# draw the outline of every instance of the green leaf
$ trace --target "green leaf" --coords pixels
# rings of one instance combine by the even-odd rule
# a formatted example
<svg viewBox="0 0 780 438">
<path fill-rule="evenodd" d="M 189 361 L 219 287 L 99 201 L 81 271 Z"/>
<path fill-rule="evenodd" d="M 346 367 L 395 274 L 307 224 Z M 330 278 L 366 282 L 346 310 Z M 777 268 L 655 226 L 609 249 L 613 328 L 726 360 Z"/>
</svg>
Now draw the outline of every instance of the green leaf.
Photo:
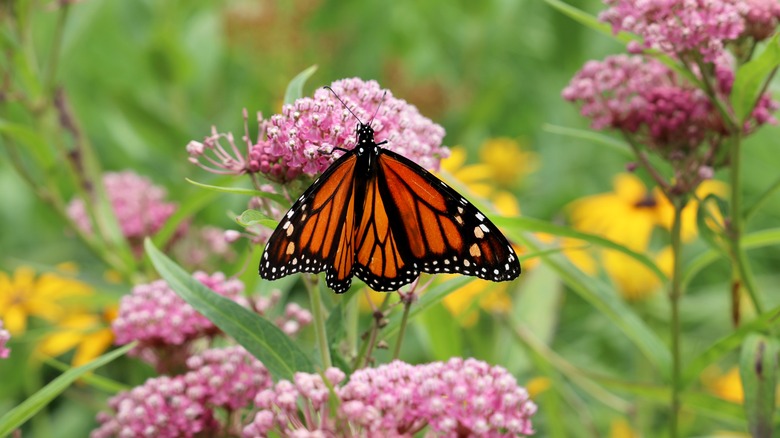
<svg viewBox="0 0 780 438">
<path fill-rule="evenodd" d="M 628 159 L 634 160 L 636 157 L 633 151 L 626 143 L 611 136 L 590 130 L 572 128 L 558 125 L 546 124 L 543 129 L 548 132 L 565 136 L 577 139 L 585 140 L 605 146 L 619 153 Z"/>
<path fill-rule="evenodd" d="M 763 313 L 761 316 L 743 325 L 728 335 L 718 340 L 690 362 L 683 372 L 683 388 L 694 383 L 705 368 L 739 347 L 747 337 L 753 333 L 758 332 L 765 331 L 776 325 L 780 324 L 780 305 L 771 310 Z"/>
<path fill-rule="evenodd" d="M 0 436 L 6 436 L 17 429 L 29 419 L 49 404 L 55 398 L 68 388 L 74 381 L 85 374 L 94 370 L 106 364 L 123 355 L 136 345 L 131 343 L 101 356 L 94 360 L 84 365 L 70 369 L 62 374 L 0 418 Z"/>
<path fill-rule="evenodd" d="M 258 211 L 254 210 L 246 210 L 240 215 L 236 218 L 236 222 L 240 225 L 244 227 L 248 227 L 254 225 L 261 225 L 273 229 L 278 225 L 278 221 L 270 218 L 266 215 Z"/>
<path fill-rule="evenodd" d="M 683 273 L 682 280 L 682 289 L 685 290 L 695 276 L 705 268 L 722 257 L 724 253 L 714 250 L 708 250 L 699 255 L 687 265 Z M 741 243 L 744 249 L 751 249 L 776 245 L 780 245 L 780 228 L 775 228 L 755 232 L 744 236 Z"/>
<path fill-rule="evenodd" d="M 291 80 L 286 89 L 284 99 L 284 104 L 291 104 L 303 96 L 303 87 L 307 80 L 316 72 L 318 66 L 313 65 L 297 75 Z"/>
<path fill-rule="evenodd" d="M 261 197 L 271 200 L 278 203 L 283 206 L 287 207 L 291 204 L 281 195 L 252 189 L 229 187 L 215 186 L 201 183 L 185 178 L 187 182 L 199 187 L 220 192 L 245 195 Z"/>
<path fill-rule="evenodd" d="M 740 375 L 744 391 L 744 407 L 748 422 L 748 429 L 753 437 L 771 437 L 773 429 L 773 415 L 775 408 L 775 396 L 777 384 L 778 362 L 778 354 L 780 350 L 777 340 L 762 335 L 752 334 L 746 339 L 742 349 L 740 360 Z"/>
<path fill-rule="evenodd" d="M 780 35 L 776 35 L 767 43 L 763 52 L 755 58 L 739 67 L 736 73 L 730 98 L 736 117 L 741 121 L 745 121 L 750 115 L 758 100 L 766 82 L 771 74 L 780 64 Z"/>
<path fill-rule="evenodd" d="M 463 332 L 460 325 L 447 308 L 440 302 L 428 308 L 428 310 L 420 315 L 419 327 L 425 327 L 420 332 L 423 339 L 427 345 L 425 351 L 429 352 L 434 360 L 444 361 L 452 357 L 464 355 L 463 342 Z"/>
<path fill-rule="evenodd" d="M 609 24 L 601 22 L 597 17 L 570 5 L 560 0 L 543 0 L 549 5 L 565 15 L 585 26 L 617 40 L 625 44 L 638 38 L 628 33 L 622 32 L 616 35 Z"/>
<path fill-rule="evenodd" d="M 654 273 L 661 281 L 666 282 L 668 278 L 649 257 L 644 254 L 636 252 L 624 246 L 599 236 L 578 231 L 568 227 L 560 226 L 541 220 L 524 217 L 518 217 L 508 218 L 496 217 L 492 221 L 504 230 L 519 233 L 523 231 L 540 232 L 551 234 L 558 236 L 575 238 L 607 248 L 615 250 L 631 257 L 642 264 Z"/>
<path fill-rule="evenodd" d="M 542 261 L 556 271 L 563 281 L 586 301 L 602 313 L 627 335 L 643 353 L 651 363 L 655 365 L 656 369 L 667 377 L 671 366 L 671 354 L 669 350 L 661 340 L 637 314 L 634 310 L 623 301 L 610 286 L 600 279 L 587 275 L 577 268 L 563 254 L 543 255 Z M 524 236 L 519 227 L 504 228 L 511 240 L 523 242 L 531 251 L 539 251 L 541 245 L 537 242 Z M 502 223 L 509 223 L 515 221 L 503 220 Z"/>
<path fill-rule="evenodd" d="M 146 251 L 156 269 L 178 295 L 240 344 L 263 363 L 275 379 L 292 379 L 295 372 L 313 372 L 314 368 L 308 356 L 281 331 L 278 327 L 252 311 L 216 293 L 194 278 L 156 248 L 150 240 L 146 238 L 144 245 Z"/>
</svg>

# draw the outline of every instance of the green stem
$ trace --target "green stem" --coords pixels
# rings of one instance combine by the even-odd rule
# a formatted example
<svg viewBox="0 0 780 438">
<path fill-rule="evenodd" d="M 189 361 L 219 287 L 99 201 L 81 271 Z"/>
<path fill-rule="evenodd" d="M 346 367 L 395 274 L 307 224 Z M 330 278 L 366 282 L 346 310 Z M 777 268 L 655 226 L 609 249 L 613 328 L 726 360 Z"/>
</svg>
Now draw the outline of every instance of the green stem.
<svg viewBox="0 0 780 438">
<path fill-rule="evenodd" d="M 355 361 L 354 370 L 359 369 L 367 365 L 377 339 L 381 322 L 384 317 L 384 312 L 388 305 L 390 295 L 388 292 L 379 308 L 374 310 L 373 315 L 373 319 L 374 321 L 368 334 L 369 338 L 368 342 L 364 342 L 360 347 L 360 351 Z"/>
<path fill-rule="evenodd" d="M 332 367 L 329 345 L 328 346 L 326 327 L 321 296 L 320 287 L 311 283 L 310 281 L 305 280 L 308 289 L 313 318 L 313 322 L 317 344 L 320 350 L 321 358 L 321 362 L 324 369 Z"/>
<path fill-rule="evenodd" d="M 355 359 L 357 356 L 357 348 L 359 324 L 359 301 L 357 297 L 354 297 L 348 301 L 346 305 L 346 333 L 347 355 L 348 359 Z"/>
<path fill-rule="evenodd" d="M 70 2 L 59 2 L 59 13 L 55 32 L 54 32 L 50 49 L 48 62 L 45 68 L 45 73 L 43 78 L 43 82 L 45 93 L 51 96 L 55 91 L 57 70 L 59 63 L 65 25 L 67 21 L 68 13 L 70 9 Z"/>
<path fill-rule="evenodd" d="M 393 357 L 394 360 L 399 358 L 402 343 L 405 334 L 405 330 L 407 326 L 411 305 L 411 298 L 405 299 L 402 297 L 404 308 L 398 336 Z"/>
<path fill-rule="evenodd" d="M 671 242 L 673 257 L 673 266 L 670 291 L 669 295 L 671 311 L 671 322 L 670 327 L 671 331 L 672 357 L 670 423 L 670 438 L 678 438 L 678 429 L 680 404 L 680 395 L 682 387 L 681 372 L 681 354 L 680 341 L 681 331 L 679 303 L 682 295 L 681 282 L 682 277 L 681 250 L 681 222 L 682 211 L 687 201 L 679 199 L 674 199 L 674 216 L 671 233 Z"/>
<path fill-rule="evenodd" d="M 727 226 L 727 233 L 730 245 L 730 250 L 732 261 L 732 290 L 739 290 L 743 287 L 747 292 L 758 315 L 763 312 L 763 306 L 757 291 L 745 251 L 742 247 L 741 241 L 744 230 L 742 199 L 741 172 L 741 142 L 740 133 L 734 133 L 733 142 L 730 149 L 730 162 L 731 170 L 730 175 L 731 179 L 730 183 L 731 193 L 729 222 Z"/>
</svg>

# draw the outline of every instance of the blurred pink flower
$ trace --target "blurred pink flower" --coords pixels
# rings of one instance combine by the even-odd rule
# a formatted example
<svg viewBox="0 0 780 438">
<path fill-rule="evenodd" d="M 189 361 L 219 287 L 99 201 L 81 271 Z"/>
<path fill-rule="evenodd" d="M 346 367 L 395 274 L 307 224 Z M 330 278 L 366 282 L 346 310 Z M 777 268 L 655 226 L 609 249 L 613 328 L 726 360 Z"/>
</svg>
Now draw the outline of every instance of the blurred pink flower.
<svg viewBox="0 0 780 438">
<path fill-rule="evenodd" d="M 581 103 L 581 115 L 592 119 L 591 126 L 595 129 L 613 128 L 630 134 L 641 134 L 640 139 L 649 147 L 667 156 L 696 148 L 707 138 L 726 135 L 722 119 L 706 94 L 681 78 L 672 70 L 655 59 L 639 56 L 616 55 L 607 57 L 604 61 L 588 61 L 563 91 L 562 96 L 567 100 Z M 724 55 L 715 60 L 716 91 L 726 100 L 731 91 L 734 75 L 729 57 Z M 772 113 L 778 106 L 766 93 L 758 102 L 745 128 L 748 133 L 757 125 L 775 122 Z"/>
<path fill-rule="evenodd" d="M 644 48 L 660 50 L 665 53 L 683 58 L 692 53 L 701 54 L 705 62 L 712 62 L 723 52 L 725 43 L 739 37 L 745 27 L 737 1 L 731 0 L 603 0 L 610 8 L 600 14 L 600 19 L 612 25 L 614 32 L 627 31 L 642 36 Z"/>
<path fill-rule="evenodd" d="M 123 234 L 137 250 L 144 237 L 151 236 L 160 230 L 169 217 L 173 214 L 177 207 L 174 203 L 165 202 L 166 193 L 164 189 L 155 185 L 147 178 L 130 171 L 108 172 L 103 175 L 103 182 L 107 195 Z M 89 216 L 83 199 L 75 198 L 69 204 L 67 208 L 68 214 L 82 231 L 89 234 L 93 232 L 93 225 Z"/>
<path fill-rule="evenodd" d="M 0 359 L 5 359 L 9 357 L 10 353 L 10 349 L 6 346 L 11 337 L 10 332 L 4 328 L 4 324 L 2 319 L 0 319 Z"/>
<path fill-rule="evenodd" d="M 199 313 L 176 294 L 163 279 L 148 284 L 144 284 L 134 287 L 131 294 L 121 298 L 119 313 L 111 325 L 116 337 L 115 343 L 122 345 L 136 340 L 140 343 L 129 354 L 141 357 L 161 370 L 167 370 L 180 366 L 189 355 L 190 351 L 185 344 L 203 337 L 213 337 L 220 330 L 204 316 Z M 210 275 L 199 271 L 194 273 L 193 277 L 217 293 L 246 307 L 250 305 L 243 295 L 244 285 L 240 280 L 232 278 L 228 279 L 220 272 Z"/>
<path fill-rule="evenodd" d="M 330 413 L 328 399 L 331 393 L 319 375 L 296 373 L 295 382 L 281 381 L 273 388 L 261 392 L 254 401 L 260 410 L 243 432 L 246 437 L 265 436 L 273 431 L 283 437 L 302 436 L 412 436 L 425 429 L 432 436 L 462 436 L 513 437 L 534 434 L 530 419 L 537 409 L 527 393 L 505 369 L 476 360 L 455 358 L 445 362 L 437 362 L 416 366 L 397 361 L 375 368 L 358 370 L 342 388 L 335 388 L 333 392 L 340 400 L 336 418 Z M 325 372 L 333 387 L 344 379 L 344 375 L 336 369 Z"/>
</svg>

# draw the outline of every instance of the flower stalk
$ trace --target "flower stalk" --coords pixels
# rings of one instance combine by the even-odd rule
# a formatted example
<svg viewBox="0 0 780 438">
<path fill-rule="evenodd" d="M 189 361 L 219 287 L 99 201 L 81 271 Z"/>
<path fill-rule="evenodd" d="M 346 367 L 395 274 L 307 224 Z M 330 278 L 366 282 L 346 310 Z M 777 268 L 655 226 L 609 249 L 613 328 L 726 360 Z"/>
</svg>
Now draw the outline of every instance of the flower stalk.
<svg viewBox="0 0 780 438">
<path fill-rule="evenodd" d="M 673 199 L 674 215 L 671 233 L 671 243 L 673 258 L 673 264 L 670 290 L 669 294 L 670 306 L 670 320 L 672 360 L 670 412 L 670 438 L 677 438 L 678 434 L 682 384 L 681 345 L 680 300 L 683 293 L 681 285 L 682 275 L 681 251 L 682 247 L 682 212 L 688 200 L 684 198 Z"/>
</svg>

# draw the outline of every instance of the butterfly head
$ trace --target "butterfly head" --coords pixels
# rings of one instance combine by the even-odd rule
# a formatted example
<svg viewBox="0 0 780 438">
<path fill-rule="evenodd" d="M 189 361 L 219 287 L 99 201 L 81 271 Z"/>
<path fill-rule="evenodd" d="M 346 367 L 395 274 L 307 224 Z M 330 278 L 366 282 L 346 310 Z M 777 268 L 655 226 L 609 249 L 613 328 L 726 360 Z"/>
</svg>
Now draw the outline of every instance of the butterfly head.
<svg viewBox="0 0 780 438">
<path fill-rule="evenodd" d="M 356 130 L 357 132 L 357 145 L 362 145 L 366 146 L 371 145 L 375 143 L 374 136 L 374 130 L 368 124 L 358 123 Z"/>
</svg>

